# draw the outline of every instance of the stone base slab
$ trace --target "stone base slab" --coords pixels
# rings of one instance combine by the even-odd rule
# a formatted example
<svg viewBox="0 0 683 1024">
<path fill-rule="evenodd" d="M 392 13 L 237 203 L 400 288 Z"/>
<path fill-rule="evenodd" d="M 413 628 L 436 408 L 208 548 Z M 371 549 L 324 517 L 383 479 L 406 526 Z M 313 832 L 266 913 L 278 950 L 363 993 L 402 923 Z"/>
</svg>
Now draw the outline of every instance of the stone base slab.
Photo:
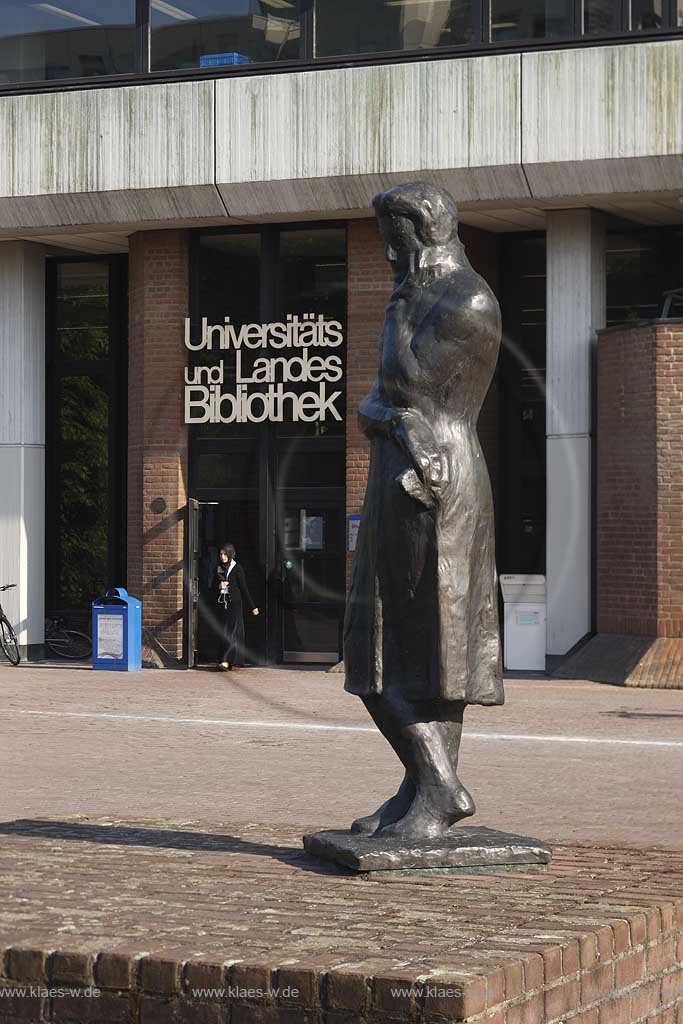
<svg viewBox="0 0 683 1024">
<path fill-rule="evenodd" d="M 304 836 L 304 847 L 307 853 L 320 859 L 338 864 L 359 873 L 380 871 L 389 872 L 443 871 L 464 872 L 471 870 L 503 870 L 522 867 L 543 868 L 551 859 L 550 848 L 538 840 L 481 827 L 455 827 L 443 838 L 410 841 L 396 838 L 384 838 L 337 830 L 328 830 Z"/>
<path fill-rule="evenodd" d="M 649 688 L 683 689 L 683 638 L 674 638 L 608 634 L 597 634 L 553 673 L 555 678 L 588 680 L 634 687 Z"/>
</svg>

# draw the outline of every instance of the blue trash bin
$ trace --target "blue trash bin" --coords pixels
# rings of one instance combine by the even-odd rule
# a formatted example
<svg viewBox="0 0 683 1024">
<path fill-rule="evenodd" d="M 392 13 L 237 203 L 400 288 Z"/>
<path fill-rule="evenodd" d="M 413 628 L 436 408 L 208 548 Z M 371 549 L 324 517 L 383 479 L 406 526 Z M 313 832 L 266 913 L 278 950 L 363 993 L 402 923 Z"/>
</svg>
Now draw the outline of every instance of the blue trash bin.
<svg viewBox="0 0 683 1024">
<path fill-rule="evenodd" d="M 123 671 L 140 670 L 142 666 L 142 644 L 141 603 L 137 598 L 130 596 L 125 588 L 119 587 L 108 590 L 105 596 L 92 603 L 93 668 Z"/>
</svg>

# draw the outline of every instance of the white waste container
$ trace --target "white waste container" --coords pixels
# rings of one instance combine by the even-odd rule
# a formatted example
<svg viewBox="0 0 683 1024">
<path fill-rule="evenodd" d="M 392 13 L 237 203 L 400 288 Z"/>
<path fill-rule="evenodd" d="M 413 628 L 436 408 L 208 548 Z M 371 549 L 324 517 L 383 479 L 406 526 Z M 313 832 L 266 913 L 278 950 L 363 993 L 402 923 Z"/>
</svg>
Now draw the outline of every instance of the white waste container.
<svg viewBox="0 0 683 1024">
<path fill-rule="evenodd" d="M 504 606 L 504 668 L 512 670 L 544 671 L 546 654 L 546 579 L 544 575 L 506 574 L 500 577 Z"/>
</svg>

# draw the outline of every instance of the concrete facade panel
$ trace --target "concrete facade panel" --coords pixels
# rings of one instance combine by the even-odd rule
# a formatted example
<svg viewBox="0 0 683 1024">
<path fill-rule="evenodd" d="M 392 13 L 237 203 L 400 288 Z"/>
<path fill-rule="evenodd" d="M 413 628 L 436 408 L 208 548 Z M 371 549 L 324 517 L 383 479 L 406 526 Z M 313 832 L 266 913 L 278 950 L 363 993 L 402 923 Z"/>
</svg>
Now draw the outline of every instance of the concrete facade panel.
<svg viewBox="0 0 683 1024">
<path fill-rule="evenodd" d="M 20 242 L 8 242 L 0 245 L 0 361 L 3 371 L 0 375 L 0 445 L 15 444 L 43 445 L 45 441 L 45 274 L 43 250 L 38 246 Z"/>
<path fill-rule="evenodd" d="M 21 645 L 41 645 L 44 636 L 45 544 L 45 272 L 43 249 L 27 243 L 14 242 L 0 245 L 0 363 L 3 372 L 0 376 L 0 584 L 15 583 L 17 587 L 2 596 L 5 609 L 17 632 Z"/>
<path fill-rule="evenodd" d="M 547 427 L 547 435 L 587 434 L 591 429 L 591 362 L 596 330 L 605 326 L 605 238 L 604 223 L 600 215 L 588 210 L 551 211 L 547 216 Z"/>
<path fill-rule="evenodd" d="M 582 48 L 522 54 L 523 105 L 522 110 L 522 161 L 534 198 L 597 193 L 653 191 L 680 189 L 683 183 L 683 50 L 677 40 L 617 46 Z"/>
<path fill-rule="evenodd" d="M 221 79 L 216 82 L 217 183 L 330 178 L 445 169 L 494 167 L 519 164 L 521 149 L 519 130 L 520 102 L 520 55 L 499 56 L 278 75 Z"/>
<path fill-rule="evenodd" d="M 214 161 L 214 82 L 194 82 L 133 87 L 74 91 L 0 98 L 0 199 L 0 227 L 139 221 L 160 217 L 217 216 L 224 212 L 213 187 Z M 156 209 L 149 190 L 164 190 L 156 201 L 162 209 Z M 201 198 L 189 201 L 189 211 L 183 202 L 197 188 Z M 213 206 L 200 193 L 209 187 L 213 196 Z M 52 197 L 50 202 L 35 202 L 36 197 Z M 10 203 L 30 197 L 32 202 Z M 102 200 L 111 195 L 111 203 Z"/>
</svg>

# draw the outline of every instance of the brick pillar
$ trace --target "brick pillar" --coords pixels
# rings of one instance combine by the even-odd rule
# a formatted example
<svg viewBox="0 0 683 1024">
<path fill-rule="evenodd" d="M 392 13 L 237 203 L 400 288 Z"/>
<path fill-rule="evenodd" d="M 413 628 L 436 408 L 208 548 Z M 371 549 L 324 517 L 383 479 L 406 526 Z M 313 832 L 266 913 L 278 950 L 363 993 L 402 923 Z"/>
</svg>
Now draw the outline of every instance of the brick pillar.
<svg viewBox="0 0 683 1024">
<path fill-rule="evenodd" d="M 348 226 L 348 294 L 347 421 L 346 433 L 347 455 L 347 515 L 360 513 L 365 492 L 369 465 L 369 445 L 357 426 L 357 410 L 360 402 L 370 389 L 377 372 L 379 336 L 392 287 L 392 272 L 384 256 L 384 246 L 375 219 L 350 222 Z M 472 265 L 488 282 L 495 291 L 498 283 L 498 254 L 497 239 L 488 233 L 462 224 L 460 235 Z M 480 438 L 491 476 L 495 495 L 497 471 L 498 393 L 497 383 L 495 379 L 483 406 L 479 422 Z M 352 555 L 347 557 L 347 577 L 350 570 Z"/>
<path fill-rule="evenodd" d="M 597 624 L 599 633 L 675 638 L 683 637 L 683 321 L 664 321 L 601 331 L 598 340 L 597 395 Z"/>
<path fill-rule="evenodd" d="M 349 222 L 347 248 L 348 258 L 347 384 L 346 459 L 346 495 L 347 515 L 360 513 L 364 497 L 369 466 L 369 444 L 357 425 L 357 411 L 360 402 L 370 389 L 377 372 L 379 336 L 387 303 L 391 294 L 393 280 L 389 264 L 385 261 L 382 241 L 375 219 Z M 353 555 L 347 556 L 347 580 L 349 574 Z"/>
<path fill-rule="evenodd" d="M 128 590 L 143 600 L 143 625 L 173 657 L 182 658 L 184 517 L 187 498 L 187 430 L 183 421 L 183 378 L 186 362 L 183 329 L 189 302 L 189 234 L 184 230 L 138 232 L 130 238 L 129 263 L 129 440 L 128 463 Z"/>
</svg>

